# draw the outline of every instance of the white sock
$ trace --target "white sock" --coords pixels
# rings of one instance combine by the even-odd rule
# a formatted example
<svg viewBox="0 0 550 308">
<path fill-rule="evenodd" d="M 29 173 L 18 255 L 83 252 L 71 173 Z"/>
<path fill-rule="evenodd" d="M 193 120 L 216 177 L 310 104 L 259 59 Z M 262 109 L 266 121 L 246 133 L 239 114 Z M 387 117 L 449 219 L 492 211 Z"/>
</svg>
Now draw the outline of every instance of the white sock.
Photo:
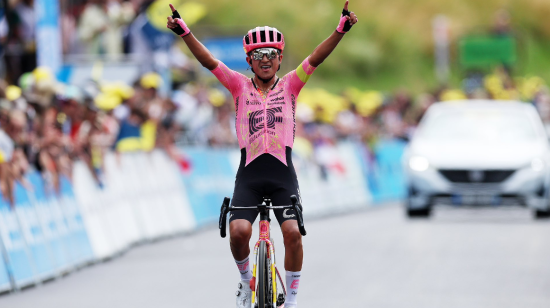
<svg viewBox="0 0 550 308">
<path fill-rule="evenodd" d="M 252 273 L 250 270 L 249 257 L 247 257 L 247 258 L 241 261 L 239 261 L 235 260 L 241 276 L 241 280 L 246 281 L 250 281 L 252 278 Z"/>
<path fill-rule="evenodd" d="M 285 306 L 286 308 L 288 304 L 293 306 L 297 305 L 297 297 L 300 280 L 301 275 L 301 271 L 295 272 L 290 271 L 286 271 L 286 279 L 287 293 L 285 302 Z"/>
</svg>

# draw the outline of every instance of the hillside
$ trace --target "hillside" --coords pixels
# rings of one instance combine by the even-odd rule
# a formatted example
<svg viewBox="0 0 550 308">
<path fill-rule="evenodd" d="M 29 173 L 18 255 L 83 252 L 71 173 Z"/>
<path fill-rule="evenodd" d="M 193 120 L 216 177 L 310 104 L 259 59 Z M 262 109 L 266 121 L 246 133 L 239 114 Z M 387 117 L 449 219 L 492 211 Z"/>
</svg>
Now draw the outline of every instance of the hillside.
<svg viewBox="0 0 550 308">
<path fill-rule="evenodd" d="M 550 82 L 550 21 L 550 3 L 545 0 L 357 0 L 350 3 L 350 9 L 356 12 L 360 21 L 345 38 L 331 57 L 325 62 L 312 80 L 312 84 L 325 87 L 334 92 L 338 92 L 348 85 L 353 85 L 361 89 L 391 90 L 397 88 L 405 88 L 417 92 L 436 86 L 433 70 L 433 48 L 431 22 L 440 13 L 450 18 L 453 56 L 453 85 L 459 85 L 461 73 L 456 61 L 456 39 L 468 33 L 484 31 L 491 28 L 496 10 L 504 8 L 510 12 L 512 24 L 522 43 L 520 50 L 520 64 L 514 69 L 516 75 L 538 75 Z M 193 27 L 202 35 L 219 32 L 242 35 L 250 28 L 260 25 L 271 25 L 284 32 L 287 45 L 285 54 L 288 68 L 298 63 L 334 30 L 344 1 L 326 0 L 280 0 L 274 1 L 248 0 L 235 2 L 231 0 L 202 0 L 208 9 L 208 15 Z"/>
</svg>

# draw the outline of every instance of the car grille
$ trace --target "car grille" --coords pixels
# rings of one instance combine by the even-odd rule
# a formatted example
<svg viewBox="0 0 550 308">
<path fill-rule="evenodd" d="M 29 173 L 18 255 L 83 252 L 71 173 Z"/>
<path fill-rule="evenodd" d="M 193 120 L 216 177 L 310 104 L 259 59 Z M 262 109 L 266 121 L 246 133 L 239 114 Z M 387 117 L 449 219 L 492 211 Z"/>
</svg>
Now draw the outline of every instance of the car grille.
<svg viewBox="0 0 550 308">
<path fill-rule="evenodd" d="M 449 181 L 455 183 L 500 183 L 504 181 L 512 175 L 516 170 L 461 170 L 443 169 L 438 171 Z"/>
</svg>

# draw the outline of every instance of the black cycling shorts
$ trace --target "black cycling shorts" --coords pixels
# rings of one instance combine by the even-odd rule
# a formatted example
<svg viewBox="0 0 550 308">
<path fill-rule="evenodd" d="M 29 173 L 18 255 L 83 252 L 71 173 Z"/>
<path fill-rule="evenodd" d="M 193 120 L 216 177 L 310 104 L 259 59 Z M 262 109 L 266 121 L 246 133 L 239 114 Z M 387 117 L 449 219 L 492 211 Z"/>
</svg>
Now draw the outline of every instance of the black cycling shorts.
<svg viewBox="0 0 550 308">
<path fill-rule="evenodd" d="M 256 206 L 263 203 L 263 196 L 270 197 L 274 206 L 287 205 L 291 204 L 290 195 L 297 195 L 299 202 L 301 201 L 296 173 L 291 158 L 291 148 L 286 146 L 286 157 L 287 167 L 271 154 L 265 153 L 253 160 L 249 165 L 245 167 L 246 157 L 246 148 L 241 149 L 241 158 L 239 168 L 236 177 L 234 193 L 231 204 L 237 207 L 245 207 Z M 237 219 L 247 219 L 252 225 L 259 213 L 257 209 L 254 210 L 232 211 L 230 215 L 230 222 Z M 283 210 L 272 210 L 280 225 L 287 220 L 296 220 L 295 212 L 292 208 Z"/>
</svg>

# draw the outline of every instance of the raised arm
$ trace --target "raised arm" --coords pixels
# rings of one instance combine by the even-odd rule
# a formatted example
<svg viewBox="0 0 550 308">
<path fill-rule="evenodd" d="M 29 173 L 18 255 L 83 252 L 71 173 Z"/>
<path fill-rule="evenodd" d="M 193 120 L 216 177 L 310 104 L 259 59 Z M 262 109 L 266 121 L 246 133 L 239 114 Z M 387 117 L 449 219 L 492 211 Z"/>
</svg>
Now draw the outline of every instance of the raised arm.
<svg viewBox="0 0 550 308">
<path fill-rule="evenodd" d="M 340 41 L 343 37 L 351 28 L 358 20 L 354 12 L 348 11 L 348 7 L 349 1 L 346 1 L 337 29 L 326 39 L 322 43 L 318 45 L 309 57 L 309 61 L 310 65 L 316 67 L 322 63 L 331 53 L 336 47 Z"/>
<path fill-rule="evenodd" d="M 172 16 L 168 16 L 167 28 L 171 29 L 175 33 L 183 38 L 184 41 L 197 60 L 201 63 L 201 65 L 210 70 L 214 70 L 218 65 L 218 61 L 202 43 L 197 39 L 193 35 L 177 11 L 171 3 L 170 7 L 172 11 Z"/>
</svg>

